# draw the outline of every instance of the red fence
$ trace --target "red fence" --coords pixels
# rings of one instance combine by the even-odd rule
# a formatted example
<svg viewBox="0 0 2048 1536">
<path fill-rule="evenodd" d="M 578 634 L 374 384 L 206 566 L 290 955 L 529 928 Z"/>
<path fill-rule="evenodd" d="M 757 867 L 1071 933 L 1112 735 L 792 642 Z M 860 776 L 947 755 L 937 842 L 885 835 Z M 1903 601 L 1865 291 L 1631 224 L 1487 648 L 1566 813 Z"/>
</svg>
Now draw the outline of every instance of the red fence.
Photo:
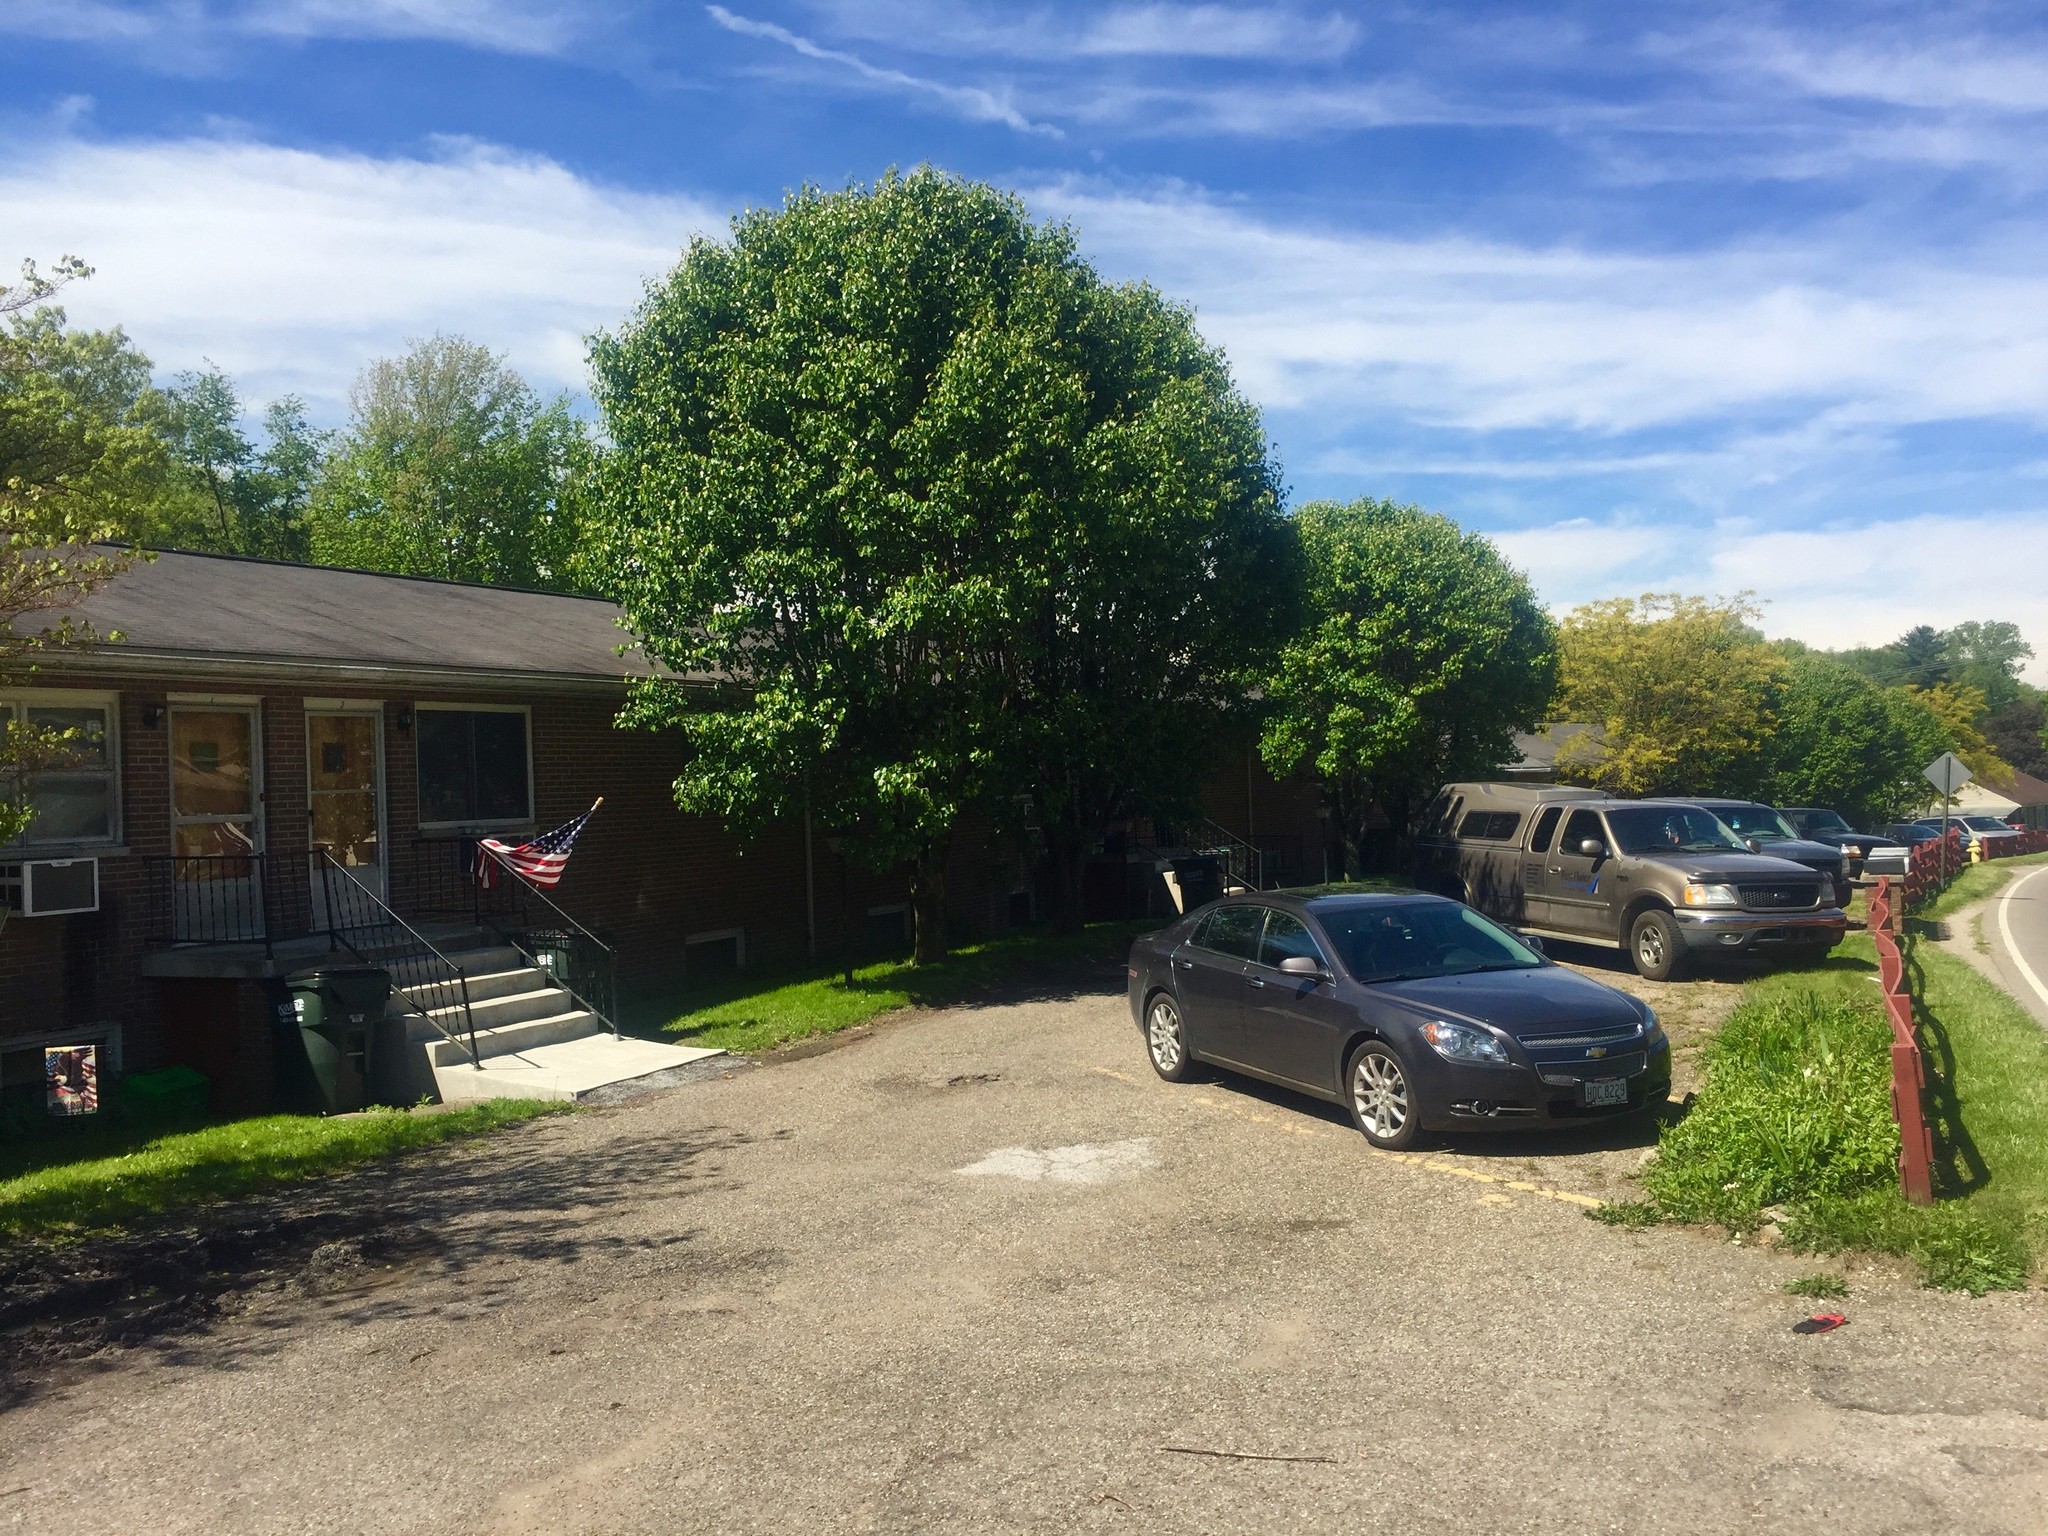
<svg viewBox="0 0 2048 1536">
<path fill-rule="evenodd" d="M 2048 851 L 2048 828 L 2022 828 L 2015 837 L 1992 837 L 1984 839 L 1981 845 L 1983 858 L 2015 857 Z"/>
<path fill-rule="evenodd" d="M 1912 1204 L 1932 1204 L 1932 1134 L 1924 1113 L 1926 1072 L 1914 1022 L 1911 998 L 1905 984 L 1902 956 L 1894 933 L 1895 893 L 1889 876 L 1879 877 L 1868 903 L 1868 926 L 1877 950 L 1883 999 L 1892 1032 L 1892 1103 L 1902 1142 L 1898 1167 L 1902 1193 Z M 1930 867 L 1928 882 L 1939 878 Z M 1906 881 L 1910 891 L 1913 877 L 1910 870 Z"/>
</svg>

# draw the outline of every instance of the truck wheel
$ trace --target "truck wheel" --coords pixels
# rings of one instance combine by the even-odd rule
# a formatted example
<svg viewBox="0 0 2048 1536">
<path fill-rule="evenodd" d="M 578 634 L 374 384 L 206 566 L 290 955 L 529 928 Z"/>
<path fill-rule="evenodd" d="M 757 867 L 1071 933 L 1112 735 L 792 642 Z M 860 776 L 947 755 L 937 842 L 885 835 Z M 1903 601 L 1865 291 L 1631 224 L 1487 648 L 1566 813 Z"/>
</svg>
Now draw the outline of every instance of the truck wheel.
<svg viewBox="0 0 2048 1536">
<path fill-rule="evenodd" d="M 1635 920 L 1630 932 L 1630 952 L 1636 971 L 1645 978 L 1656 982 L 1678 980 L 1683 974 L 1687 957 L 1683 939 L 1673 918 L 1666 912 L 1654 909 L 1643 913 Z"/>
</svg>

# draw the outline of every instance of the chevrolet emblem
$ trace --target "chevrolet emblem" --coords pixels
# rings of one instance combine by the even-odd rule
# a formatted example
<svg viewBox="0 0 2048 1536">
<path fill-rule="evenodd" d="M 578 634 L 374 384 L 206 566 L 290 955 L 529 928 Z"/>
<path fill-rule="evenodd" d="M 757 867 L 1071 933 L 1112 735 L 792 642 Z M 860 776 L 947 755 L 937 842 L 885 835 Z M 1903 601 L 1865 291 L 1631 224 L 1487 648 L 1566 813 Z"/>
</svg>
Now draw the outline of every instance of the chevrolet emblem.
<svg viewBox="0 0 2048 1536">
<path fill-rule="evenodd" d="M 1608 1052 L 1608 1048 L 1603 1046 L 1599 1046 L 1588 1049 L 1587 1053 L 1588 1057 L 1594 1059 L 1604 1058 Z"/>
</svg>

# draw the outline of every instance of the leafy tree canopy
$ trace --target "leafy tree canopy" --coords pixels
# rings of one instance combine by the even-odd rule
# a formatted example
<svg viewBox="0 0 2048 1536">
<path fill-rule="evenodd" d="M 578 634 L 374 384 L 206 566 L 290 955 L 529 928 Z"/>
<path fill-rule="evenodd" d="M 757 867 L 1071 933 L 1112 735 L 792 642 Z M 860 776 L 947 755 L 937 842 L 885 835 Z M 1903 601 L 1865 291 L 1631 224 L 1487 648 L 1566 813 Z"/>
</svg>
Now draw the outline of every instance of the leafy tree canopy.
<svg viewBox="0 0 2048 1536">
<path fill-rule="evenodd" d="M 1985 713 L 1983 694 L 1969 686 L 1943 683 L 1927 689 L 1908 687 L 1902 691 L 1910 702 L 1937 722 L 1945 740 L 1943 750 L 1953 750 L 1979 781 L 1995 781 L 2009 775 L 2010 768 L 1975 726 Z"/>
<path fill-rule="evenodd" d="M 1357 868 L 1368 812 L 1377 800 L 1397 826 L 1445 780 L 1482 774 L 1513 758 L 1513 734 L 1533 728 L 1550 703 L 1558 677 L 1557 633 L 1523 576 L 1508 566 L 1490 542 L 1420 508 L 1370 500 L 1309 503 L 1295 517 L 1305 558 L 1305 621 L 1298 635 L 1285 646 L 1267 692 L 1273 709 L 1261 747 L 1269 768 L 1283 776 L 1306 764 L 1318 781 L 1346 846 L 1348 867 Z"/>
<path fill-rule="evenodd" d="M 490 350 L 459 337 L 435 336 L 366 369 L 351 391 L 352 415 L 313 488 L 310 516 L 312 557 L 321 563 L 517 586 L 571 588 L 580 584 L 575 569 L 579 497 L 592 458 L 588 434 L 563 397 L 545 402 Z"/>
<path fill-rule="evenodd" d="M 1580 754 L 1559 753 L 1559 778 L 1629 795 L 1753 792 L 1764 768 L 1762 750 L 1774 731 L 1788 663 L 1753 627 L 1761 611 L 1748 593 L 1720 600 L 1671 594 L 1647 594 L 1639 599 L 1615 598 L 1584 605 L 1568 615 L 1561 628 L 1562 679 L 1556 716 L 1600 726 L 1600 735 Z"/>
<path fill-rule="evenodd" d="M 165 434 L 180 468 L 181 501 L 161 520 L 165 539 L 182 547 L 303 561 L 312 553 L 306 515 L 330 434 L 312 429 L 302 400 L 289 395 L 272 402 L 265 411 L 263 446 L 259 449 L 242 431 L 243 404 L 230 377 L 212 367 L 182 376 L 169 391 Z"/>
<path fill-rule="evenodd" d="M 1765 794 L 1775 804 L 1824 806 L 1839 811 L 1855 825 L 1870 827 L 1907 816 L 1925 803 L 1927 787 L 1921 770 L 1951 744 L 1945 726 L 1901 690 L 1882 688 L 1858 671 L 1822 653 L 1808 652 L 1791 659 L 1779 707 L 1778 728 L 1765 749 L 1771 770 Z"/>
<path fill-rule="evenodd" d="M 919 958 L 942 953 L 943 866 L 954 826 L 969 810 L 1011 821 L 1022 793 L 1078 838 L 1117 808 L 1180 795 L 1189 765 L 1114 742 L 1120 714 L 1149 748 L 1176 703 L 1201 731 L 1266 631 L 1287 543 L 1257 421 L 1185 315 L 1148 289 L 1105 285 L 1079 257 L 1065 228 L 1035 225 L 1012 196 L 923 169 L 838 193 L 803 189 L 779 208 L 736 218 L 728 241 L 699 240 L 622 329 L 593 342 L 595 385 L 610 443 L 590 548 L 649 651 L 673 669 L 729 683 L 706 697 L 661 684 L 640 691 L 629 718 L 683 729 L 695 752 L 675 791 L 682 806 L 748 828 L 808 809 L 869 867 L 911 866 Z M 1183 734 L 1179 754 L 1200 764 L 1210 743 Z"/>
<path fill-rule="evenodd" d="M 171 464 L 155 425 L 160 400 L 148 386 L 148 364 L 119 331 L 80 333 L 68 330 L 62 310 L 45 303 L 64 283 L 91 275 L 84 263 L 67 256 L 47 278 L 25 263 L 22 282 L 0 289 L 0 312 L 8 321 L 0 336 L 0 681 L 11 681 L 30 669 L 38 652 L 81 638 L 79 629 L 55 616 L 124 566 L 127 558 L 92 546 L 131 538 L 161 496 Z M 63 733 L 38 732 L 22 721 L 8 721 L 0 741 L 0 781 L 63 757 Z M 0 846 L 14 840 L 26 828 L 30 810 L 14 797 L 0 797 Z"/>
</svg>

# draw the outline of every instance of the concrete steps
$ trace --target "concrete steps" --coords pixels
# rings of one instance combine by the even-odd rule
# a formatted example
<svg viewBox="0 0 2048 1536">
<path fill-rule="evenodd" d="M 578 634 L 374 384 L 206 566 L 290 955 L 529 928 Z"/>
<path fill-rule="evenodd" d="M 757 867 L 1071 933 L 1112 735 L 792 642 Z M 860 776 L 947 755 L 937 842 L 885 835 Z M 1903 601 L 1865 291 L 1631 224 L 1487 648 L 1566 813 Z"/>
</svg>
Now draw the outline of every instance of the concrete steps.
<svg viewBox="0 0 2048 1536">
<path fill-rule="evenodd" d="M 466 1023 L 460 1004 L 431 1006 L 424 1017 L 406 997 L 394 992 L 387 1016 L 405 1019 L 409 1082 L 421 1093 L 444 1102 L 469 1102 L 498 1096 L 574 1101 L 623 1084 L 661 1076 L 721 1052 L 629 1038 L 615 1039 L 608 1026 L 514 947 L 473 940 L 469 948 L 440 948 L 466 976 L 470 1007 Z M 470 1060 L 468 1022 L 474 1023 L 474 1042 L 481 1066 Z M 437 966 L 432 974 L 445 977 L 454 973 Z"/>
</svg>

